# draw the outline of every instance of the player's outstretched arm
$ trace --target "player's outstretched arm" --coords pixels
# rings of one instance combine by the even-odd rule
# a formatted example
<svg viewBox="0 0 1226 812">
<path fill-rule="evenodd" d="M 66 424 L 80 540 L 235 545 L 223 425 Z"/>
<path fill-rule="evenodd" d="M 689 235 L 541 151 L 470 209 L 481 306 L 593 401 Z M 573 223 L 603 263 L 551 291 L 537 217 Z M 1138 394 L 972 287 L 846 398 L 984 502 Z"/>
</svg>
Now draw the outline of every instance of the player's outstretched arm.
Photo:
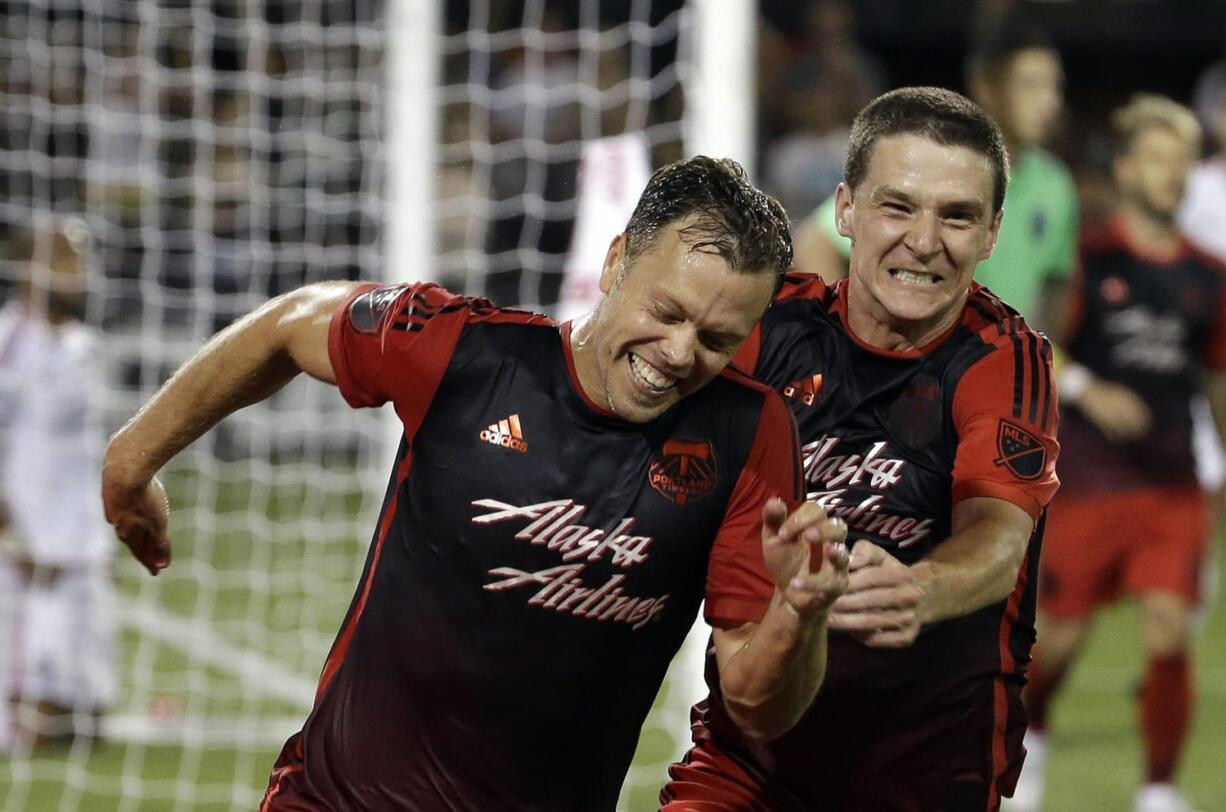
<svg viewBox="0 0 1226 812">
<path fill-rule="evenodd" d="M 170 543 L 166 533 L 168 508 L 165 491 L 154 475 L 172 457 L 230 413 L 270 396 L 302 371 L 331 384 L 336 382 L 328 352 L 328 330 L 333 313 L 357 287 L 357 283 L 333 282 L 307 286 L 274 299 L 213 337 L 204 347 L 188 360 L 148 403 L 111 438 L 103 460 L 102 482 L 105 516 L 134 555 L 154 576 L 170 562 Z"/>
<path fill-rule="evenodd" d="M 791 728 L 813 701 L 825 674 L 827 618 L 830 607 L 847 586 L 848 553 L 845 546 L 846 526 L 842 520 L 827 518 L 823 508 L 808 502 L 789 515 L 783 500 L 771 499 L 764 508 L 762 530 L 765 565 L 776 586 L 770 606 L 759 624 L 747 623 L 731 629 L 716 628 L 713 634 L 723 696 L 730 715 L 747 734 L 762 741 L 775 739 Z"/>
<path fill-rule="evenodd" d="M 1003 499 L 979 497 L 962 500 L 953 508 L 953 533 L 926 558 L 908 567 L 871 542 L 860 540 L 852 549 L 848 590 L 833 606 L 830 627 L 850 633 L 872 647 L 893 648 L 911 646 L 923 625 L 965 615 L 1006 598 L 1014 588 L 1034 525 L 1028 512 Z"/>
</svg>

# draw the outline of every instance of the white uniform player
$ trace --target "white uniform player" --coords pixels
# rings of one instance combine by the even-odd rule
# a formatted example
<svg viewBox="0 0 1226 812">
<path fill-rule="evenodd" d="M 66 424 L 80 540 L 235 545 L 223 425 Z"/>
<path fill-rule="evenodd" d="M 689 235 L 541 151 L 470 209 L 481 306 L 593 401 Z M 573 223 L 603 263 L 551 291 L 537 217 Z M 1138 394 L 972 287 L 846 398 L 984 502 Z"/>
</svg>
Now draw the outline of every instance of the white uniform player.
<svg viewBox="0 0 1226 812">
<path fill-rule="evenodd" d="M 0 495 L 9 516 L 3 555 L 5 588 L 4 620 L 8 637 L 4 660 L 11 694 L 19 695 L 23 708 L 50 707 L 73 712 L 72 716 L 41 723 L 65 729 L 34 729 L 40 735 L 62 735 L 85 731 L 91 716 L 113 702 L 115 691 L 112 592 L 110 570 L 111 535 L 103 517 L 100 496 L 100 460 L 103 440 L 97 410 L 100 389 L 93 333 L 78 321 L 68 319 L 55 324 L 31 314 L 24 303 L 12 302 L 0 311 Z M 17 721 L 24 728 L 41 720 L 27 718 L 24 709 Z"/>
</svg>

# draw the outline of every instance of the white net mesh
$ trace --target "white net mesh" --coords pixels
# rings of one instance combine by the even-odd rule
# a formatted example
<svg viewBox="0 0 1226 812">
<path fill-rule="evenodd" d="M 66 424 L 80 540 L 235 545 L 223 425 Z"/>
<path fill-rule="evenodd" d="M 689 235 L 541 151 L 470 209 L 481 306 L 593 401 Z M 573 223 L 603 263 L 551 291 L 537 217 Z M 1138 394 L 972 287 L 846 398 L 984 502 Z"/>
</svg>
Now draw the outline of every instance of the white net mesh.
<svg viewBox="0 0 1226 812">
<path fill-rule="evenodd" d="M 90 415 L 92 452 L 210 334 L 277 293 L 324 278 L 437 278 L 453 289 L 553 312 L 575 227 L 581 158 L 597 138 L 629 135 L 648 168 L 680 156 L 685 14 L 681 0 L 442 2 L 436 208 L 432 213 L 437 235 L 437 267 L 386 271 L 382 265 L 384 54 L 397 35 L 388 31 L 383 2 L 264 3 L 253 0 L 28 0 L 0 3 L 0 236 L 11 249 L 50 215 L 80 215 L 89 229 L 87 322 L 98 338 L 93 360 L 106 382 Z M 178 457 L 165 476 L 174 508 L 175 565 L 153 580 L 123 553 L 115 557 L 112 606 L 116 692 L 103 718 L 101 739 L 29 747 L 30 736 L 62 731 L 58 720 L 25 702 L 8 724 L 20 733 L 0 745 L 0 810 L 165 810 L 255 808 L 280 745 L 306 715 L 319 669 L 353 591 L 382 491 L 386 428 L 376 413 L 350 411 L 331 388 L 301 379 L 264 404 L 239 412 Z M 622 807 L 648 810 L 685 733 L 689 690 L 649 724 Z M 6 691 L 30 690 L 21 662 L 23 575 L 8 547 L 0 581 L 0 666 Z M 32 267 L 14 247 L 0 266 L 0 295 L 13 302 Z M 595 202 L 607 241 L 624 223 L 623 204 Z M 66 729 L 88 729 L 91 710 L 79 708 Z M 70 510 L 50 493 L 45 510 Z"/>
</svg>

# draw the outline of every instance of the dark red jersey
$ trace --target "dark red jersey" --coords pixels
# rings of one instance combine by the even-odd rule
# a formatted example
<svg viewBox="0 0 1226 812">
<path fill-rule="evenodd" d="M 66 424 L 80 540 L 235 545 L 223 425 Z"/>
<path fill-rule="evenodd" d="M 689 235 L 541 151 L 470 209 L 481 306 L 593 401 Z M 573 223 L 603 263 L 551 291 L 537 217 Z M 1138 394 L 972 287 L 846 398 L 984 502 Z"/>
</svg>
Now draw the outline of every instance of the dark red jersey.
<svg viewBox="0 0 1226 812">
<path fill-rule="evenodd" d="M 1152 412 L 1151 430 L 1135 441 L 1118 444 L 1111 442 L 1075 407 L 1066 408 L 1060 443 L 1066 448 L 1060 472 L 1068 494 L 1104 492 L 1136 487 L 1197 486 L 1192 445 L 1192 398 L 1202 390 L 1205 369 L 1226 369 L 1226 277 L 1220 264 L 1184 241 L 1175 256 L 1162 260 L 1146 255 L 1131 245 L 1123 224 L 1118 218 L 1083 240 L 1075 300 L 1066 346 L 1071 358 L 1100 377 L 1127 386 L 1141 397 Z"/>
<path fill-rule="evenodd" d="M 849 544 L 865 538 L 908 565 L 924 558 L 950 536 L 953 505 L 972 496 L 1004 499 L 1024 509 L 1036 520 L 1036 531 L 1013 593 L 1005 600 L 964 617 L 926 626 L 912 646 L 902 650 L 872 649 L 841 632 L 830 633 L 827 677 L 811 709 L 795 729 L 763 749 L 742 740 L 722 708 L 716 670 L 709 664 L 712 698 L 696 715 L 696 741 L 710 737 L 745 770 L 770 785 L 776 809 L 874 809 L 943 808 L 944 800 L 900 800 L 893 806 L 860 794 L 879 779 L 878 768 L 900 774 L 907 746 L 930 747 L 920 733 L 960 717 L 974 754 L 944 758 L 951 768 L 1001 776 L 1008 756 L 1001 738 L 1009 728 L 1020 740 L 1020 703 L 1017 696 L 1034 638 L 1034 581 L 1043 512 L 1058 485 L 1055 475 L 1057 413 L 1048 342 L 989 291 L 975 284 L 959 321 L 944 335 L 917 352 L 889 352 L 864 344 L 846 327 L 847 280 L 830 287 L 811 276 L 790 274 L 778 298 L 737 358 L 737 363 L 785 395 L 800 426 L 807 496 L 847 522 Z M 970 728 L 972 705 L 986 702 L 988 715 L 981 735 Z M 873 792 L 894 793 L 882 782 Z"/>
<path fill-rule="evenodd" d="M 670 661 L 705 598 L 708 618 L 732 623 L 759 619 L 768 602 L 761 595 L 760 509 L 771 495 L 800 499 L 795 427 L 780 396 L 733 370 L 647 424 L 626 423 L 587 400 L 576 379 L 566 325 L 447 293 L 432 284 L 360 290 L 331 323 L 330 354 L 341 392 L 356 407 L 392 402 L 406 430 L 361 580 L 320 679 L 314 710 L 277 760 L 264 810 L 613 810 L 641 728 Z"/>
</svg>

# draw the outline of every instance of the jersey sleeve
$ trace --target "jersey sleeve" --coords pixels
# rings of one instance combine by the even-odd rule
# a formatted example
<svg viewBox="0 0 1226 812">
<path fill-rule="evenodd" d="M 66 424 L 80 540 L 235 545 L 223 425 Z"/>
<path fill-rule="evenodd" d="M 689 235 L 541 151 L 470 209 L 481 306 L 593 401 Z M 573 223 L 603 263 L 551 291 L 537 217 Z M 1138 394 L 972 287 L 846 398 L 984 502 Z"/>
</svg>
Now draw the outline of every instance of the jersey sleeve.
<svg viewBox="0 0 1226 812">
<path fill-rule="evenodd" d="M 356 408 L 378 406 L 391 400 L 405 425 L 411 427 L 420 424 L 449 363 L 456 344 L 471 311 L 470 300 L 455 295 L 434 284 L 419 283 L 383 287 L 372 285 L 361 287 L 334 313 L 329 332 L 329 354 L 340 391 L 348 403 Z"/>
<path fill-rule="evenodd" d="M 849 259 L 851 252 L 851 240 L 838 232 L 837 223 L 836 196 L 832 194 L 811 214 L 811 221 L 830 242 L 844 259 Z"/>
<path fill-rule="evenodd" d="M 1058 425 L 1057 395 L 1052 374 L 1050 343 L 1033 331 L 1021 330 L 1000 335 L 988 355 L 976 362 L 962 376 L 954 393 L 953 416 L 958 438 L 954 464 L 952 494 L 954 504 L 972 497 L 999 498 L 1023 508 L 1036 522 L 1058 487 L 1055 465 L 1059 450 L 1056 436 Z"/>
<path fill-rule="evenodd" d="M 790 512 L 803 501 L 802 472 L 797 429 L 791 414 L 781 397 L 772 390 L 768 390 L 751 449 L 735 487 L 709 559 L 704 616 L 711 625 L 728 626 L 760 621 L 771 601 L 775 586 L 766 569 L 762 553 L 761 531 L 762 509 L 769 499 L 776 496 L 784 498 Z"/>
</svg>

